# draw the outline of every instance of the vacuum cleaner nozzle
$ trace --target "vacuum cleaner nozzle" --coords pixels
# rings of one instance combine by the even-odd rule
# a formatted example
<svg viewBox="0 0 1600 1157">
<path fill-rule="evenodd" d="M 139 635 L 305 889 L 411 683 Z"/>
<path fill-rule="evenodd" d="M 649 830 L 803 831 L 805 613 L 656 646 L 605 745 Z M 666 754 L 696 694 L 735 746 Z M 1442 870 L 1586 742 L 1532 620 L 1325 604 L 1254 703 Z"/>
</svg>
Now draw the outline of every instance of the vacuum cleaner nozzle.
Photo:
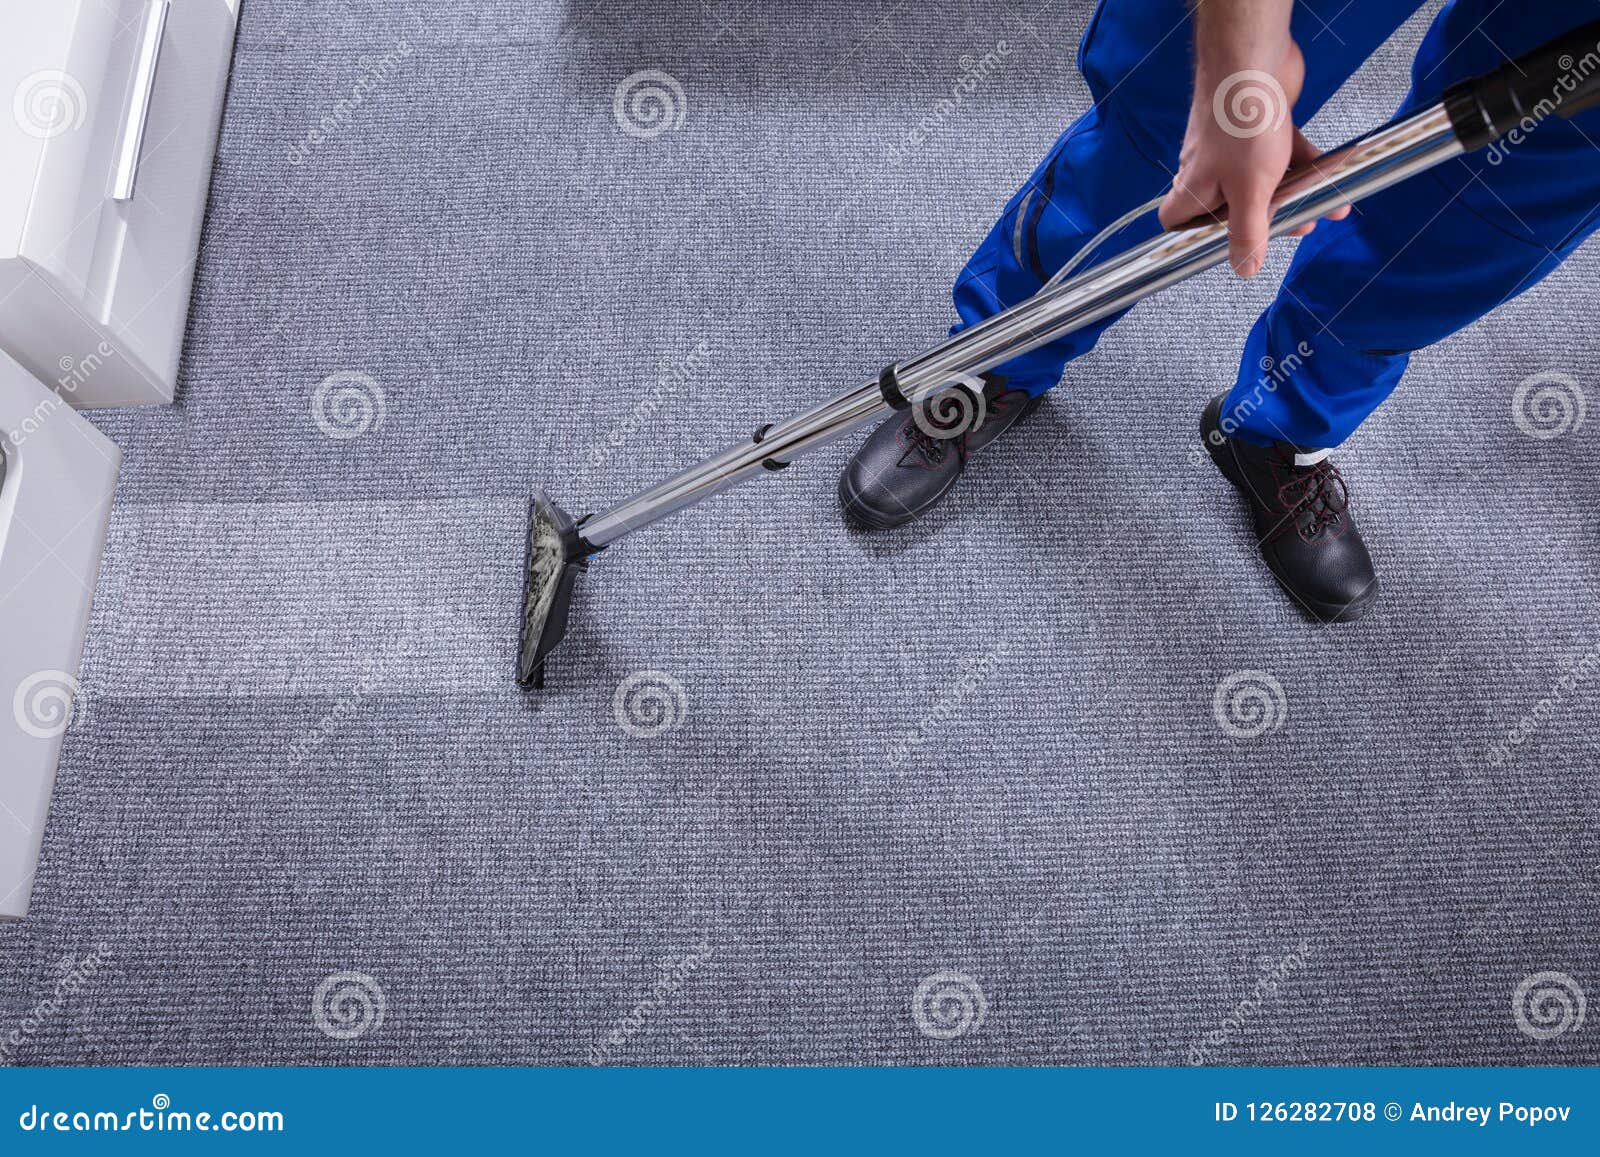
<svg viewBox="0 0 1600 1157">
<path fill-rule="evenodd" d="M 545 659 L 563 641 L 577 574 L 587 568 L 587 559 L 596 549 L 583 540 L 573 519 L 540 491 L 531 499 L 518 673 L 519 683 L 542 688 Z"/>
<path fill-rule="evenodd" d="M 781 445 L 753 453 L 749 441 L 735 446 L 599 514 L 590 531 L 604 545 L 761 472 L 783 470 L 798 457 L 892 409 L 904 409 L 982 367 L 1002 365 L 1128 307 L 1157 290 L 1227 259 L 1227 227 L 1214 213 L 1207 223 L 1150 237 L 1085 270 L 1076 266 L 1147 206 L 1110 225 L 1039 292 L 951 336 L 934 349 L 885 369 L 876 386 L 858 387 L 783 423 Z M 1560 117 L 1600 106 L 1600 70 L 1591 70 L 1574 89 L 1567 74 L 1573 59 L 1587 60 L 1600 36 L 1600 19 L 1572 30 L 1490 74 L 1456 83 L 1440 99 L 1285 174 L 1271 200 L 1273 237 L 1510 133 L 1541 95 L 1561 89 Z M 532 500 L 519 665 L 519 681 L 541 687 L 545 660 L 563 639 L 576 577 L 599 547 L 579 534 L 580 526 L 541 493 Z M 753 437 L 759 446 L 773 429 L 768 424 Z"/>
</svg>

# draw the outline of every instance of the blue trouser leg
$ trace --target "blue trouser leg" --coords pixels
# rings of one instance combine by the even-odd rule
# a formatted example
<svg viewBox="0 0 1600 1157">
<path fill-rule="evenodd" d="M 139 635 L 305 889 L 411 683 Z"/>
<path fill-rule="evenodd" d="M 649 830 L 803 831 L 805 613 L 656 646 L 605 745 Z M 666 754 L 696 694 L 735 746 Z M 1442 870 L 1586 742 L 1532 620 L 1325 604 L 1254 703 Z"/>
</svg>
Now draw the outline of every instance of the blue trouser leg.
<svg viewBox="0 0 1600 1157">
<path fill-rule="evenodd" d="M 1175 172 L 1192 92 L 1192 59 L 1187 0 L 1102 0 L 1080 46 L 1078 61 L 1096 105 L 1071 125 L 1007 205 L 1003 215 L 964 267 L 952 294 L 962 329 L 1032 295 L 1096 233 L 1130 209 L 1166 190 Z M 1307 59 L 1307 78 L 1294 113 L 1298 124 L 1309 118 L 1423 0 L 1303 0 L 1295 5 L 1293 32 Z M 1067 361 L 1087 351 L 1120 313 L 997 368 L 1015 385 L 1036 394 L 1056 384 Z M 1107 242 L 1107 250 L 1122 249 L 1158 231 L 1153 213 L 1139 219 Z"/>
<path fill-rule="evenodd" d="M 1238 379 L 1223 409 L 1225 428 L 1259 444 L 1281 439 L 1306 448 L 1327 448 L 1341 442 L 1396 388 L 1412 351 L 1448 336 L 1539 281 L 1600 225 L 1600 109 L 1567 121 L 1551 116 L 1517 142 L 1503 142 L 1425 173 L 1368 199 L 1344 222 L 1323 224 L 1300 245 L 1276 299 L 1254 326 L 1243 352 Z M 1497 4 L 1495 0 L 1456 0 L 1439 15 L 1419 51 L 1403 113 L 1434 102 L 1448 85 L 1493 67 L 1600 13 L 1595 0 L 1549 0 L 1537 5 Z"/>
</svg>

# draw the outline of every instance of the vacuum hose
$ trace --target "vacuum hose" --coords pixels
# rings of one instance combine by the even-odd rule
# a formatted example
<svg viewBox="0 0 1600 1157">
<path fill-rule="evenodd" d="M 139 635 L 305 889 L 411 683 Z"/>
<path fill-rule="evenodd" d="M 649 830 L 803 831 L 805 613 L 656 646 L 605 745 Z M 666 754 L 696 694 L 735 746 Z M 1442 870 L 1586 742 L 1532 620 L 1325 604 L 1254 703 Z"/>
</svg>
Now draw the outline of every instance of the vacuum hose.
<svg viewBox="0 0 1600 1157">
<path fill-rule="evenodd" d="M 952 385 L 1027 353 L 1227 259 L 1226 209 L 1189 226 L 1157 235 L 1082 272 L 1073 272 L 1100 243 L 1157 204 L 1153 201 L 1134 209 L 1097 235 L 1037 294 L 956 334 L 930 351 L 884 369 L 878 378 L 782 423 L 764 426 L 751 438 L 592 517 L 574 521 L 542 494 L 532 505 L 518 677 L 531 684 L 541 681 L 546 657 L 563 639 L 575 578 L 593 554 L 619 538 L 750 478 L 779 470 L 797 458 L 896 409 L 922 404 Z M 1551 114 L 1567 119 L 1600 103 L 1600 20 L 1573 29 L 1501 68 L 1450 87 L 1440 100 L 1285 174 L 1272 200 L 1271 236 L 1277 236 L 1474 148 L 1530 131 Z"/>
</svg>

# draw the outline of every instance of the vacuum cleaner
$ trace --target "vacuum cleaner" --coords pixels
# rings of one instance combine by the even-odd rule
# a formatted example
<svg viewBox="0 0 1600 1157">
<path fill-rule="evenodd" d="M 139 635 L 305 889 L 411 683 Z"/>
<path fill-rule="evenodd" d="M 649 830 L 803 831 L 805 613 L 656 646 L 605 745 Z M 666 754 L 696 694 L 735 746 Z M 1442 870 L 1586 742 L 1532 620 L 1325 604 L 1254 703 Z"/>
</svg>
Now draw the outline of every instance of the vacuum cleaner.
<svg viewBox="0 0 1600 1157">
<path fill-rule="evenodd" d="M 1070 277 L 1058 277 L 1030 298 L 958 333 L 924 354 L 887 366 L 877 379 L 779 424 L 763 425 L 750 438 L 598 514 L 573 519 L 541 491 L 531 499 L 517 677 L 522 684 L 542 688 L 546 663 L 565 635 L 577 578 L 595 555 L 625 536 L 755 476 L 779 473 L 802 456 L 897 409 L 923 407 L 970 387 L 977 375 L 1125 308 L 1170 285 L 1223 262 L 1227 254 L 1226 209 L 1176 230 L 1165 232 Z M 1600 20 L 1575 29 L 1494 71 L 1453 85 L 1440 100 L 1286 173 L 1272 200 L 1271 236 L 1278 236 L 1441 163 L 1513 133 L 1525 133 L 1550 114 L 1566 118 L 1600 103 Z"/>
</svg>

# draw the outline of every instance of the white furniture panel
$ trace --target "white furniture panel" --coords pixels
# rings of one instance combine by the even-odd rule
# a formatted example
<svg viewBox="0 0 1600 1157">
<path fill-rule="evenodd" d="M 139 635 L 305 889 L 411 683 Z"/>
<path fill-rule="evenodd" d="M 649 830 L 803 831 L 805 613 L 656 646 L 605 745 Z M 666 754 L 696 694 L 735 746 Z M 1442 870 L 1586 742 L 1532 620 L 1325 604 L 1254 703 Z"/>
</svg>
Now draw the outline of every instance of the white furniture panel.
<svg viewBox="0 0 1600 1157">
<path fill-rule="evenodd" d="M 0 44 L 0 348 L 79 407 L 161 403 L 172 399 L 236 27 L 235 0 L 8 0 Z M 93 376 L 81 382 L 63 379 L 63 359 L 83 360 L 104 343 L 112 352 Z"/>
<path fill-rule="evenodd" d="M 15 362 L 0 353 L 0 452 L 4 457 L 4 476 L 0 480 L 0 918 L 21 918 L 27 909 L 63 737 L 72 719 L 77 674 L 120 463 L 119 449 Z"/>
</svg>

